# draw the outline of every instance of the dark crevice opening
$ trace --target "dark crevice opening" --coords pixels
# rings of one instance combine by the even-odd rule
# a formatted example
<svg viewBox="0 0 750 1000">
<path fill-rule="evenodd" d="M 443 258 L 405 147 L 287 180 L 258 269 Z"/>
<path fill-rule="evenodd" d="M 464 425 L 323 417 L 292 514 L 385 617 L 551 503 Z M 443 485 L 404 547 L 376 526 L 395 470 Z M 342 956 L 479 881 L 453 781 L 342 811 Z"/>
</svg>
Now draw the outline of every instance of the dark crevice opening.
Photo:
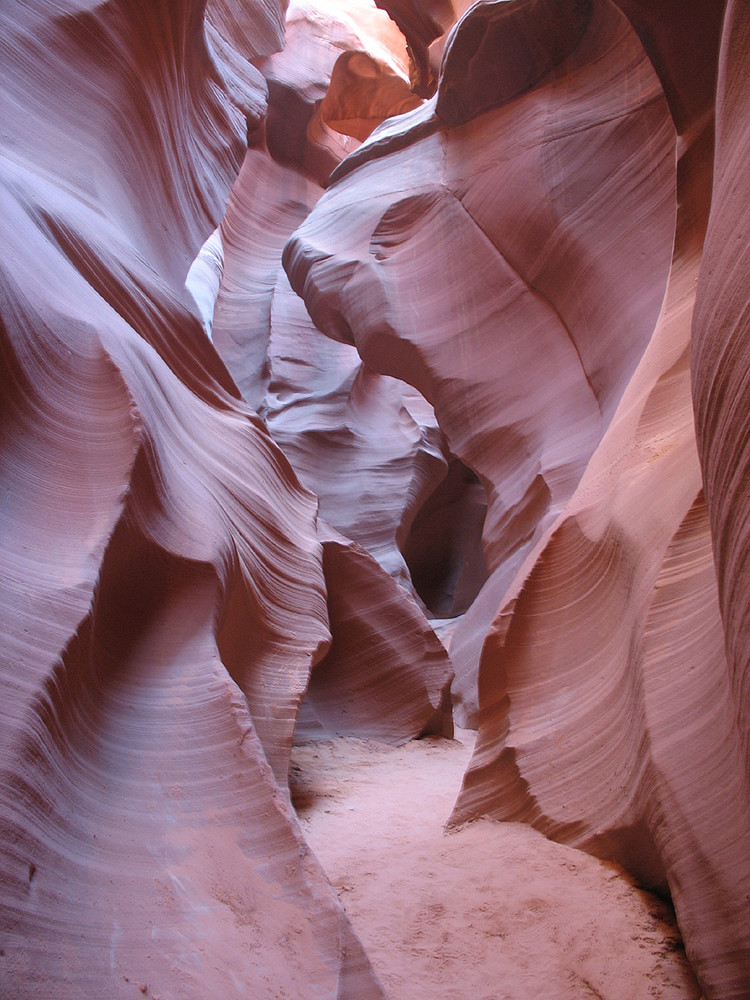
<svg viewBox="0 0 750 1000">
<path fill-rule="evenodd" d="M 487 507 L 486 491 L 474 472 L 457 458 L 451 457 L 445 477 L 427 499 L 415 517 L 402 549 L 415 589 L 431 615 L 437 618 L 452 618 L 463 614 L 471 605 L 488 576 L 482 543 L 482 533 Z"/>
</svg>

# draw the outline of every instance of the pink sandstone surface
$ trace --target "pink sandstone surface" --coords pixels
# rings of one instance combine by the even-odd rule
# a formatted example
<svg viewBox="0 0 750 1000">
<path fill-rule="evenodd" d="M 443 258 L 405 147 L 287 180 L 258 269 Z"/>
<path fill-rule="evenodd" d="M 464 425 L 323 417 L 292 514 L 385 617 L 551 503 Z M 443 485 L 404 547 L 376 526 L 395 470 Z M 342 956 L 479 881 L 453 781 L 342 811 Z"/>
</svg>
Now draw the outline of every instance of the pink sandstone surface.
<svg viewBox="0 0 750 1000">
<path fill-rule="evenodd" d="M 236 58 L 247 65 L 241 114 L 222 89 L 203 32 L 200 5 L 106 4 L 94 10 L 18 5 L 15 24 L 4 25 L 6 105 L 11 128 L 3 158 L 2 994 L 10 997 L 163 995 L 272 996 L 279 986 L 289 996 L 378 997 L 383 993 L 337 899 L 303 840 L 286 792 L 287 763 L 299 706 L 312 669 L 331 644 L 316 499 L 303 489 L 209 343 L 182 290 L 191 261 L 219 218 L 240 163 L 244 135 L 257 121 L 252 84 L 263 79 L 245 60 L 281 46 L 281 11 L 259 5 L 238 20 L 214 8 L 216 30 L 228 44 L 250 31 L 251 46 Z M 419 649 L 409 647 L 410 669 L 420 686 L 412 699 L 403 677 L 397 678 L 390 738 L 407 739 L 438 719 L 449 668 L 445 653 L 434 638 L 422 671 Z M 427 623 L 399 608 L 402 639 Z"/>
<path fill-rule="evenodd" d="M 317 325 L 335 339 L 354 342 L 368 365 L 416 384 L 433 405 L 450 447 L 485 483 L 490 503 L 483 536 L 491 577 L 450 644 L 464 718 L 480 724 L 477 750 L 459 797 L 454 822 L 484 815 L 532 823 L 548 835 L 621 862 L 645 883 L 671 891 L 690 956 L 708 996 L 748 996 L 748 786 L 741 669 L 726 663 L 709 528 L 694 437 L 689 358 L 691 320 L 706 214 L 710 104 L 699 85 L 710 80 L 710 65 L 685 87 L 684 61 L 666 48 L 664 25 L 651 33 L 643 10 L 636 25 L 657 57 L 651 65 L 633 29 L 609 4 L 557 5 L 552 18 L 535 17 L 531 4 L 474 5 L 446 44 L 435 102 L 379 131 L 334 174 L 334 183 L 287 248 L 285 262 Z M 707 15 L 704 39 L 716 38 L 716 16 Z M 482 646 L 477 687 L 472 677 L 477 642 Z M 596 97 L 587 89 L 596 66 Z M 400 177 L 396 197 L 388 182 Z"/>
<path fill-rule="evenodd" d="M 748 4 L 578 0 L 378 0 L 208 0 L 105 1 L 10 2 L 2 13 L 2 352 L 0 674 L 0 992 L 11 998 L 245 996 L 367 1000 L 387 994 L 299 822 L 287 787 L 293 741 L 325 747 L 335 734 L 394 745 L 428 734 L 452 736 L 453 717 L 479 731 L 450 823 L 476 823 L 457 845 L 481 842 L 469 883 L 499 845 L 486 820 L 526 824 L 550 839 L 594 855 L 672 900 L 690 961 L 706 1000 L 750 999 L 750 724 L 747 717 L 746 420 L 750 117 Z M 571 971 L 572 989 L 623 1000 L 641 979 Z M 663 997 L 697 996 L 689 971 L 662 965 Z M 508 994 L 544 988 L 520 974 Z M 441 970 L 423 968 L 426 988 L 435 996 Z M 489 922 L 503 922 L 500 883 Z"/>
</svg>

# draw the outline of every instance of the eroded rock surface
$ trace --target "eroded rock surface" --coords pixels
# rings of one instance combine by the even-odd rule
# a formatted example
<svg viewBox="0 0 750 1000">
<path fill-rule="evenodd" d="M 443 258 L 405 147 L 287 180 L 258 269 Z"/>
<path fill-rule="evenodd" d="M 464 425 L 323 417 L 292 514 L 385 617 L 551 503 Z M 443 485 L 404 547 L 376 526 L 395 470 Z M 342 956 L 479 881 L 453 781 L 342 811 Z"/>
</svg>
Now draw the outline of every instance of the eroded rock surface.
<svg viewBox="0 0 750 1000">
<path fill-rule="evenodd" d="M 403 39 L 385 15 L 362 3 L 358 6 L 331 4 L 326 21 L 314 6 L 301 4 L 290 7 L 285 52 L 262 63 L 271 87 L 284 81 L 285 95 L 306 94 L 305 113 L 293 118 L 308 150 L 294 157 L 279 152 L 271 136 L 266 147 L 248 149 L 219 230 L 202 251 L 205 298 L 209 282 L 216 290 L 211 325 L 214 342 L 248 403 L 263 416 L 275 441 L 280 445 L 303 482 L 319 496 L 321 515 L 348 537 L 365 547 L 394 578 L 415 596 L 403 552 L 415 515 L 447 473 L 449 457 L 430 406 L 411 388 L 366 366 L 352 346 L 333 343 L 315 328 L 301 300 L 291 290 L 280 260 L 285 242 L 322 196 L 323 189 L 308 172 L 320 122 L 340 113 L 350 117 L 336 126 L 354 133 L 353 121 L 368 122 L 368 131 L 387 114 L 403 110 L 407 71 Z M 336 75 L 344 59 L 346 66 L 376 64 L 377 72 L 363 86 L 341 90 Z M 326 155 L 335 165 L 347 149 L 328 145 Z M 288 135 L 289 111 L 282 107 L 279 112 Z M 343 92 L 351 110 L 339 109 Z M 422 105 L 412 93 L 409 105 Z"/>
<path fill-rule="evenodd" d="M 366 1000 L 384 995 L 343 910 L 301 835 L 286 788 L 291 742 L 339 733 L 394 743 L 452 730 L 451 710 L 480 731 L 452 820 L 521 820 L 552 838 L 622 864 L 641 882 L 672 896 L 689 957 L 707 1000 L 750 998 L 750 726 L 747 719 L 746 443 L 748 191 L 748 16 L 745 2 L 652 5 L 638 0 L 444 2 L 427 0 L 248 2 L 10 4 L 3 13 L 2 255 L 0 261 L 2 608 L 4 663 L 0 676 L 0 980 L 7 996 L 279 996 Z M 452 666 L 425 614 L 449 645 Z"/>
<path fill-rule="evenodd" d="M 651 335 L 664 295 L 674 234 L 675 204 L 674 131 L 657 78 L 630 26 L 612 7 L 600 3 L 583 44 L 540 85 L 488 113 L 483 99 L 469 123 L 449 129 L 439 116 L 441 99 L 382 128 L 338 169 L 335 182 L 287 247 L 286 261 L 294 288 L 303 295 L 316 325 L 338 340 L 355 343 L 368 366 L 410 381 L 431 401 L 451 450 L 481 478 L 488 496 L 484 543 L 494 607 L 471 617 L 463 637 L 458 629 L 451 647 L 466 721 L 476 719 L 475 680 L 479 649 L 490 618 L 524 558 L 570 497 Z M 628 179 L 637 162 L 649 182 L 646 192 Z M 460 98 L 470 115 L 472 88 Z M 606 50 L 607 76 L 599 71 Z M 629 279 L 621 281 L 626 259 Z M 400 183 L 394 196 L 392 176 Z"/>
<path fill-rule="evenodd" d="M 731 661 L 741 610 L 738 555 L 721 556 L 716 590 L 708 511 L 714 509 L 714 532 L 738 533 L 743 502 L 728 484 L 703 498 L 690 390 L 690 331 L 711 177 L 712 65 L 716 64 L 717 12 L 707 12 L 688 54 L 678 52 L 666 23 L 675 10 L 652 18 L 641 4 L 622 4 L 633 25 L 607 3 L 555 5 L 554 16 L 531 16 L 545 5 L 477 3 L 447 42 L 435 101 L 381 128 L 337 170 L 328 191 L 284 252 L 290 278 L 322 331 L 355 345 L 372 368 L 407 379 L 429 398 L 452 451 L 484 480 L 490 502 L 483 537 L 491 577 L 450 640 L 461 718 L 480 724 L 477 750 L 457 805 L 456 822 L 484 815 L 531 823 L 552 837 L 619 860 L 644 882 L 671 891 L 688 949 L 707 996 L 748 996 L 747 836 L 750 831 L 741 662 Z M 741 149 L 745 115 L 738 66 L 744 18 L 731 7 L 725 58 L 728 143 Z M 741 487 L 742 454 L 726 440 L 727 455 L 707 444 L 742 394 L 737 387 L 712 408 L 706 390 L 705 419 L 703 465 Z M 744 377 L 725 353 L 714 376 L 717 346 L 705 349 L 704 381 Z M 707 305 L 704 320 L 717 344 L 727 323 L 741 343 L 742 321 L 716 318 Z M 743 270 L 722 239 L 725 265 L 741 284 Z M 726 222 L 742 247 L 742 211 Z M 472 677 L 481 648 L 478 687 Z"/>
<path fill-rule="evenodd" d="M 331 641 L 315 498 L 304 490 L 258 417 L 245 405 L 182 289 L 191 261 L 218 222 L 242 157 L 244 139 L 265 113 L 265 85 L 246 57 L 265 55 L 281 44 L 282 10 L 260 4 L 237 15 L 213 5 L 209 34 L 231 79 L 225 92 L 205 44 L 200 4 L 110 4 L 93 9 L 19 4 L 4 12 L 4 96 L 2 313 L 3 425 L 2 733 L 0 978 L 4 995 L 18 997 L 175 995 L 381 997 L 381 989 L 335 895 L 301 837 L 286 791 L 288 758 L 297 712 L 314 666 Z M 449 674 L 442 648 L 435 682 L 408 721 L 413 735 L 431 723 Z M 230 49 L 249 32 L 248 49 Z"/>
</svg>

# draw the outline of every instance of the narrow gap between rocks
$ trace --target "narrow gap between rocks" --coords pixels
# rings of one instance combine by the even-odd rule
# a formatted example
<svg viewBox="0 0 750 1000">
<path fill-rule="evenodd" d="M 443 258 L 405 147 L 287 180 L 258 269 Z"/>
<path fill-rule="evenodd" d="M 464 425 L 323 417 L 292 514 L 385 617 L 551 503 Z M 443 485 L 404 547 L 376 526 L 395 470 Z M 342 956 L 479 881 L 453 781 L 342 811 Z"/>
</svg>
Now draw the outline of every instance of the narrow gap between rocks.
<svg viewBox="0 0 750 1000">
<path fill-rule="evenodd" d="M 488 574 L 482 544 L 482 534 L 487 508 L 486 491 L 474 472 L 457 458 L 452 457 L 446 475 L 418 511 L 402 547 L 403 555 L 409 569 L 414 587 L 432 616 L 441 619 L 457 617 L 467 611 L 486 581 Z"/>
</svg>

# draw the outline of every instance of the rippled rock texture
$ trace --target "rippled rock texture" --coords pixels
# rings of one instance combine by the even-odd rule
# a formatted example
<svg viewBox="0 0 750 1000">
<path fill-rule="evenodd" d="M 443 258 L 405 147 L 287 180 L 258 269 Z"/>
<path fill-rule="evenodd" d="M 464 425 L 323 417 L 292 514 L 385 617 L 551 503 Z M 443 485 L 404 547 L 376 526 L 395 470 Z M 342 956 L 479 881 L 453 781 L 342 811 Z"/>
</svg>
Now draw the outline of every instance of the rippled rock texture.
<svg viewBox="0 0 750 1000">
<path fill-rule="evenodd" d="M 363 1000 L 384 995 L 342 909 L 300 834 L 286 789 L 291 741 L 339 732 L 397 742 L 428 732 L 450 735 L 452 707 L 480 733 L 453 819 L 521 819 L 554 838 L 620 862 L 646 884 L 672 895 L 689 955 L 708 1000 L 750 998 L 750 730 L 747 717 L 746 438 L 749 90 L 747 5 L 603 0 L 381 0 L 294 0 L 179 0 L 35 3 L 10 3 L 2 13 L 3 91 L 1 310 L 2 690 L 0 694 L 0 981 L 5 996 L 281 996 Z"/>
<path fill-rule="evenodd" d="M 340 167 L 333 185 L 286 249 L 291 280 L 319 327 L 340 341 L 354 343 L 370 368 L 407 379 L 432 403 L 451 450 L 481 478 L 489 501 L 484 534 L 493 606 L 475 612 L 452 646 L 461 697 L 471 700 L 477 649 L 496 606 L 524 559 L 570 497 L 652 335 L 666 287 L 675 228 L 675 134 L 658 79 L 632 29 L 613 7 L 600 5 L 588 15 L 586 41 L 577 45 L 575 31 L 568 40 L 571 54 L 558 68 L 540 67 L 538 80 L 524 64 L 517 80 L 498 88 L 495 108 L 486 109 L 494 91 L 460 70 L 462 30 L 447 45 L 437 99 L 376 135 Z M 485 59 L 494 64 L 508 8 L 501 4 L 475 7 L 461 29 L 479 38 L 486 29 Z M 481 77 L 482 63 L 477 57 L 471 71 Z M 534 18 L 513 29 L 527 31 Z M 400 179 L 394 198 L 392 177 Z M 650 181 L 639 186 L 634 174 Z M 346 224 L 329 225 L 333 216 Z"/>
<path fill-rule="evenodd" d="M 373 726 L 385 697 L 391 708 L 386 738 L 401 741 L 426 730 L 450 732 L 444 701 L 450 663 L 417 607 L 395 603 L 382 587 L 397 587 L 370 558 L 319 534 L 316 499 L 299 481 L 211 345 L 184 284 L 193 259 L 221 219 L 249 137 L 262 132 L 269 88 L 255 65 L 283 45 L 284 11 L 275 4 L 211 5 L 205 17 L 200 3 L 111 3 L 96 5 L 16 4 L 3 13 L 2 474 L 3 531 L 0 846 L 0 983 L 8 997 L 217 996 L 379 997 L 383 994 L 340 905 L 300 834 L 286 788 L 289 753 L 300 704 L 317 665 L 314 708 L 336 714 L 342 643 L 390 628 L 401 658 L 360 664 L 356 726 Z M 204 267 L 197 297 L 203 322 L 212 314 L 212 282 L 220 272 L 221 246 L 214 237 L 212 265 Z M 351 626 L 341 603 L 352 595 L 346 573 L 360 583 Z"/>
<path fill-rule="evenodd" d="M 436 95 L 421 108 L 381 128 L 333 174 L 333 183 L 284 251 L 289 276 L 321 331 L 356 348 L 373 369 L 409 380 L 430 400 L 451 451 L 480 477 L 489 498 L 483 538 L 490 578 L 451 638 L 455 702 L 463 720 L 479 724 L 479 742 L 454 816 L 456 823 L 482 815 L 530 822 L 548 835 L 620 861 L 645 883 L 672 893 L 690 955 L 708 996 L 741 997 L 750 991 L 747 742 L 741 662 L 732 662 L 741 612 L 742 424 L 734 412 L 743 376 L 727 353 L 722 359 L 735 390 L 715 393 L 734 431 L 721 439 L 731 458 L 707 440 L 702 465 L 732 479 L 704 494 L 695 440 L 690 367 L 691 322 L 710 196 L 713 90 L 722 10 L 696 9 L 688 43 L 673 4 L 654 14 L 638 3 L 478 3 L 465 15 L 445 44 Z M 739 59 L 747 13 L 738 6 L 719 88 L 719 147 L 738 170 L 745 120 Z M 732 248 L 746 245 L 736 176 L 728 167 L 733 243 L 718 236 L 715 246 L 740 289 L 747 279 Z M 718 593 L 709 521 L 737 546 L 719 565 Z M 715 330 L 729 323 L 741 344 L 743 322 L 713 315 L 713 359 L 726 341 Z M 707 393 L 707 437 L 722 423 Z M 734 146 L 720 144 L 722 98 Z M 744 299 L 734 296 L 732 316 L 742 316 Z M 716 285 L 733 287 L 718 264 Z"/>
</svg>

